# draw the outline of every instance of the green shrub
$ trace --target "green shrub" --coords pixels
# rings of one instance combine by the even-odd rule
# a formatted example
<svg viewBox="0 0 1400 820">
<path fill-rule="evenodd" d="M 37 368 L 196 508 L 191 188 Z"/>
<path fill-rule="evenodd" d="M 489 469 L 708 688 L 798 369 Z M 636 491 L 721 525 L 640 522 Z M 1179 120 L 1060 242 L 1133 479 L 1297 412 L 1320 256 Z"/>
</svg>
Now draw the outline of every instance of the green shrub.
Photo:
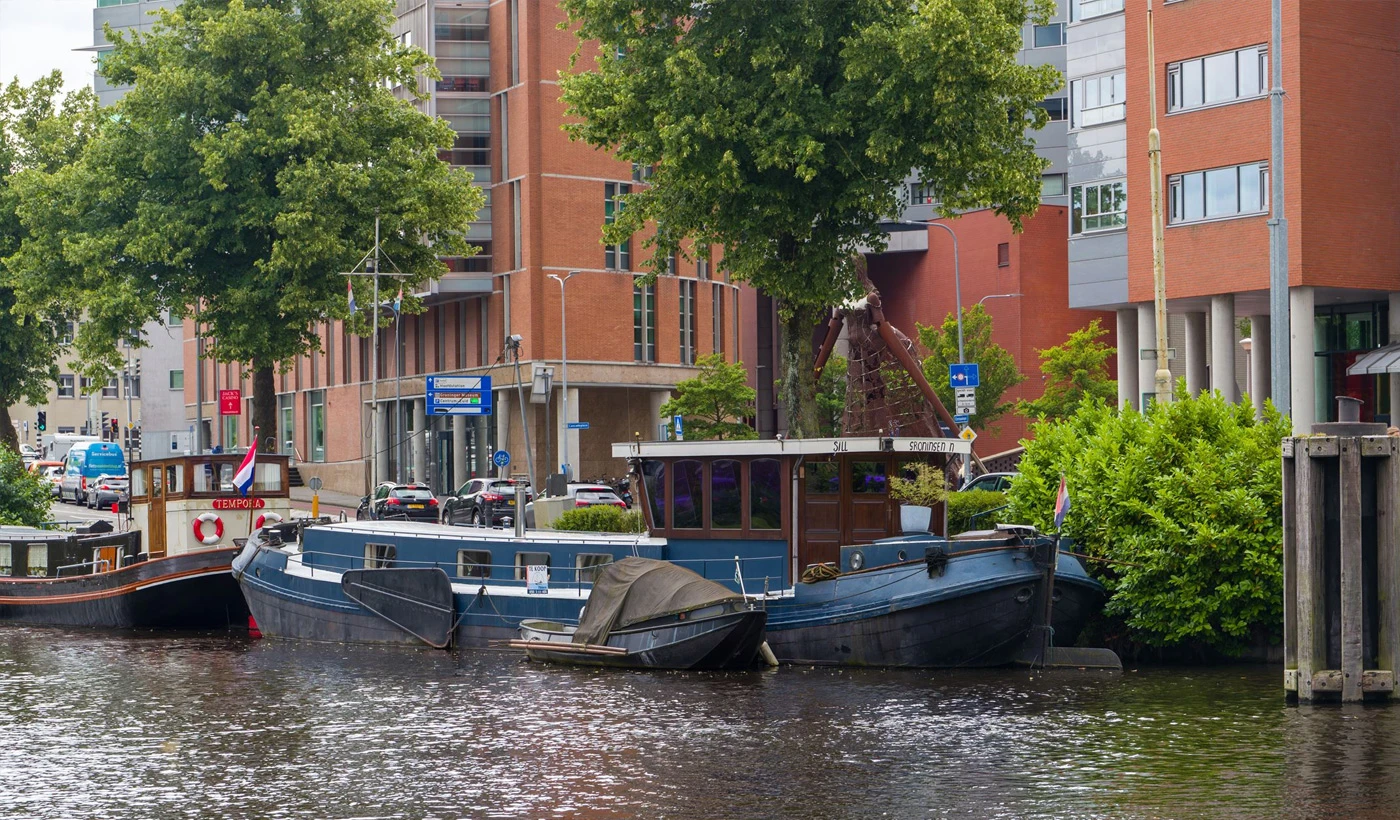
<svg viewBox="0 0 1400 820">
<path fill-rule="evenodd" d="M 972 517 L 977 514 L 1004 507 L 1007 503 L 1005 493 L 991 490 L 968 490 L 952 493 L 947 496 L 948 536 L 974 529 L 990 529 L 1005 519 L 1006 510 L 1002 509 L 995 513 L 978 516 L 974 521 Z"/>
<path fill-rule="evenodd" d="M 1288 422 L 1269 404 L 1263 421 L 1256 421 L 1249 403 L 1234 405 L 1214 395 L 1153 405 L 1143 414 L 1128 408 L 1120 412 L 1100 401 L 1085 404 L 1064 421 L 1036 423 L 1009 495 L 1011 505 L 1005 520 L 1031 523 L 1045 531 L 1053 530 L 1053 511 L 1061 473 L 1066 476 L 1073 505 L 1063 527 L 1088 555 L 1118 563 L 1089 562 L 1111 593 L 1104 617 L 1122 624 L 1125 639 L 1140 645 L 1240 654 L 1260 637 L 1280 635 L 1282 622 L 1281 440 L 1289 431 Z"/>
<path fill-rule="evenodd" d="M 51 502 L 51 492 L 47 484 L 41 481 L 38 475 L 27 470 L 20 455 L 6 446 L 0 446 L 0 525 L 38 526 L 48 518 Z"/>
<path fill-rule="evenodd" d="M 639 510 L 624 510 L 620 507 L 609 505 L 593 505 L 568 510 L 555 519 L 551 527 L 556 530 L 591 532 L 626 533 L 641 533 L 646 531 L 644 520 Z"/>
<path fill-rule="evenodd" d="M 932 465 L 914 463 L 907 468 L 911 474 L 908 478 L 898 475 L 891 476 L 889 480 L 889 492 L 892 498 L 904 504 L 918 506 L 933 507 L 948 496 L 947 480 L 943 470 Z"/>
</svg>

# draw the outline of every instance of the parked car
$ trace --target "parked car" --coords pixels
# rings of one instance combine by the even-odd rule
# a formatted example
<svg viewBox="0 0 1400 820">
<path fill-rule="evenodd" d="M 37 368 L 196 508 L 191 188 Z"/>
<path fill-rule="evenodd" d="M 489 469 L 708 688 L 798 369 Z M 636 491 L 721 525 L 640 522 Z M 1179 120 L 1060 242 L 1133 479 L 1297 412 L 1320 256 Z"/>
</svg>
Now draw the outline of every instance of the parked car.
<svg viewBox="0 0 1400 820">
<path fill-rule="evenodd" d="M 385 482 L 376 487 L 372 495 L 363 497 L 356 514 L 357 520 L 376 519 L 402 519 L 437 522 L 439 513 L 439 503 L 427 485 Z"/>
<path fill-rule="evenodd" d="M 490 526 L 505 526 L 513 523 L 516 515 L 516 487 L 525 485 L 527 502 L 533 499 L 533 493 L 527 481 L 516 479 L 494 478 L 475 478 L 464 483 L 455 494 L 443 500 L 441 523 L 453 525 Z"/>
<path fill-rule="evenodd" d="M 88 507 L 92 509 L 108 509 L 112 503 L 117 503 L 120 509 L 126 507 L 129 501 L 129 478 L 125 475 L 104 475 L 99 476 L 94 482 L 89 484 L 86 495 Z"/>
<path fill-rule="evenodd" d="M 616 494 L 613 488 L 602 484 L 590 483 L 569 483 L 567 487 L 566 497 L 574 499 L 574 508 L 603 504 L 616 506 L 625 510 L 628 506 L 626 502 Z M 526 504 L 525 513 L 525 524 L 527 528 L 535 528 L 534 504 Z"/>
<path fill-rule="evenodd" d="M 960 491 L 977 490 L 986 490 L 1004 492 L 1010 488 L 1012 480 L 1019 476 L 1018 472 L 998 472 L 996 473 L 988 473 L 973 477 L 967 480 L 960 489 Z"/>
<path fill-rule="evenodd" d="M 121 445 L 115 442 L 87 441 L 73 444 L 64 459 L 64 471 L 58 499 L 75 503 L 86 503 L 89 484 L 104 475 L 124 475 L 128 472 Z"/>
<path fill-rule="evenodd" d="M 31 473 L 37 474 L 41 480 L 47 483 L 50 487 L 53 497 L 58 497 L 59 489 L 63 475 L 63 461 L 49 461 L 39 460 L 31 463 L 28 467 Z"/>
<path fill-rule="evenodd" d="M 19 453 L 21 456 L 23 464 L 27 467 L 32 463 L 37 460 L 39 455 L 36 449 L 32 445 L 25 443 L 19 444 Z"/>
</svg>

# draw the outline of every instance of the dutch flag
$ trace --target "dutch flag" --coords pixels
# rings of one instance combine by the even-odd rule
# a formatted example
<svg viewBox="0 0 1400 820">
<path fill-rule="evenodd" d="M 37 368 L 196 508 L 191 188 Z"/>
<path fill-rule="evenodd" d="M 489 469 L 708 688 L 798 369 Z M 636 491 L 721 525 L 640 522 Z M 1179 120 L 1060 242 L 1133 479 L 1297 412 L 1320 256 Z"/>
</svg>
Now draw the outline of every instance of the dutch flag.
<svg viewBox="0 0 1400 820">
<path fill-rule="evenodd" d="M 347 291 L 348 299 L 349 315 L 353 318 L 356 312 L 356 302 L 354 297 L 352 284 L 348 278 L 347 280 Z"/>
<path fill-rule="evenodd" d="M 1071 501 L 1067 486 L 1067 482 L 1063 473 L 1062 475 L 1056 501 L 1054 516 L 1054 523 L 1057 531 L 1062 528 L 1063 522 L 1071 507 Z"/>
<path fill-rule="evenodd" d="M 233 479 L 233 483 L 243 496 L 247 496 L 253 483 L 256 458 L 256 442 L 251 446 Z"/>
</svg>

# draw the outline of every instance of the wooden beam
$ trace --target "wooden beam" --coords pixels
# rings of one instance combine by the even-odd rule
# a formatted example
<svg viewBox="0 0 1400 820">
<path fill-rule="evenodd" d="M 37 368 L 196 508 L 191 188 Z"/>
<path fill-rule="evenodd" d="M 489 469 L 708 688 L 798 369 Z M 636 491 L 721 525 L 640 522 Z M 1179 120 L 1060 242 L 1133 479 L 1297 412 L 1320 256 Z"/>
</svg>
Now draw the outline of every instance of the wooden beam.
<svg viewBox="0 0 1400 820">
<path fill-rule="evenodd" d="M 1325 654 L 1320 659 L 1316 647 L 1325 633 L 1317 621 L 1325 616 L 1321 611 L 1321 585 L 1315 565 L 1321 566 L 1321 550 L 1320 525 L 1322 521 L 1319 474 L 1309 447 L 1297 454 L 1295 471 L 1297 488 L 1296 575 L 1295 583 L 1296 593 L 1298 698 L 1304 702 L 1312 701 L 1314 673 L 1325 660 Z"/>
<path fill-rule="evenodd" d="M 1361 481 L 1361 447 L 1358 437 L 1339 438 L 1340 533 L 1341 551 L 1340 560 L 1341 582 L 1341 632 L 1342 702 L 1358 702 L 1362 700 L 1361 675 L 1363 668 L 1363 595 Z"/>
<path fill-rule="evenodd" d="M 1295 472 L 1297 460 L 1294 456 L 1294 439 L 1285 439 L 1282 463 L 1283 549 L 1283 640 L 1285 675 L 1297 671 L 1297 536 L 1298 514 L 1297 486 Z M 1296 692 L 1296 685 L 1285 688 Z M 1306 453 L 1301 458 L 1306 459 Z"/>
<path fill-rule="evenodd" d="M 1389 457 L 1377 467 L 1377 586 L 1378 632 L 1376 639 L 1378 667 L 1392 670 L 1400 668 L 1400 438 L 1387 436 Z"/>
</svg>

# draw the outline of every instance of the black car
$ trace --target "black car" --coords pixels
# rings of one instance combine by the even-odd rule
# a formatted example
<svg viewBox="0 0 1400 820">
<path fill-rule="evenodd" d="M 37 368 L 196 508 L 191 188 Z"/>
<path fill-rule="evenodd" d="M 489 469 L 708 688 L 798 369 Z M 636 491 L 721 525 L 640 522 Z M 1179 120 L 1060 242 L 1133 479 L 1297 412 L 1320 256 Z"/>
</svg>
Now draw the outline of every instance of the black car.
<svg viewBox="0 0 1400 820">
<path fill-rule="evenodd" d="M 444 500 L 441 518 L 442 523 L 456 525 L 487 526 L 503 526 L 508 522 L 513 523 L 516 515 L 515 487 L 525 485 L 527 502 L 533 499 L 528 483 L 524 480 L 496 478 L 476 478 L 468 481 L 453 495 Z"/>
<path fill-rule="evenodd" d="M 377 486 L 372 496 L 363 497 L 356 514 L 357 520 L 376 519 L 411 520 L 437 522 L 439 513 L 439 503 L 427 485 L 386 482 Z"/>
</svg>

